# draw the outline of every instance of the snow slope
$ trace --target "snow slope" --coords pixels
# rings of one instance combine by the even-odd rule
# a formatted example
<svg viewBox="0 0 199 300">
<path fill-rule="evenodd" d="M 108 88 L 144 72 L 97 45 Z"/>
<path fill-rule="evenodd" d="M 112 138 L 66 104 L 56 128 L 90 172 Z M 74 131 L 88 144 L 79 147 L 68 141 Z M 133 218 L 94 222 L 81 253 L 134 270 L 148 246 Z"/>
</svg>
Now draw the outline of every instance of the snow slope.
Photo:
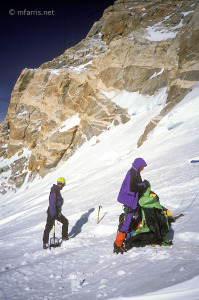
<svg viewBox="0 0 199 300">
<path fill-rule="evenodd" d="M 165 97 L 155 106 L 149 107 L 147 100 L 145 109 L 142 101 L 142 109 L 135 108 L 136 114 L 133 114 L 134 100 L 129 108 L 132 113 L 132 118 L 128 123 L 113 128 L 97 137 L 93 138 L 82 146 L 60 169 L 30 184 L 26 183 L 16 194 L 8 193 L 0 198 L 0 299 L 25 300 L 34 299 L 38 300 L 43 299 L 148 299 L 199 299 L 199 230 L 198 223 L 199 205 L 198 185 L 199 173 L 199 165 L 190 163 L 192 159 L 198 159 L 199 133 L 199 86 L 196 86 L 159 124 L 149 136 L 147 141 L 137 149 L 137 141 L 151 118 L 159 113 L 160 109 L 165 105 Z M 153 190 L 159 195 L 161 204 L 169 208 L 173 215 L 185 209 L 185 216 L 176 221 L 170 234 L 173 239 L 173 246 L 169 247 L 150 246 L 132 249 L 123 255 L 113 254 L 113 244 L 116 234 L 119 216 L 122 211 L 122 205 L 117 202 L 117 196 L 122 182 L 133 161 L 137 157 L 142 157 L 146 160 L 148 165 L 142 173 L 142 178 L 150 181 Z M 46 219 L 46 212 L 50 188 L 59 176 L 65 176 L 67 183 L 62 192 L 65 202 L 62 213 L 69 219 L 69 230 L 70 240 L 64 243 L 62 247 L 47 251 L 42 249 L 42 237 Z M 102 205 L 100 216 L 100 223 L 96 225 L 98 205 Z M 60 236 L 61 226 L 56 224 L 56 235 Z M 119 100 L 122 106 L 122 95 Z M 127 96 L 124 92 L 125 102 Z"/>
</svg>

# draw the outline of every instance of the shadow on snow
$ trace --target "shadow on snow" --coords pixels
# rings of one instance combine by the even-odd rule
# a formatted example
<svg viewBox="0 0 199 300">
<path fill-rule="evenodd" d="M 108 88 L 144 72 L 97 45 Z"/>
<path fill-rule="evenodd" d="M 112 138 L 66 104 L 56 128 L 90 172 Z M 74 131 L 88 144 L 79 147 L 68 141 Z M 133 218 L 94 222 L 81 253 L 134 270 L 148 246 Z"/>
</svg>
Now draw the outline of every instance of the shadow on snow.
<svg viewBox="0 0 199 300">
<path fill-rule="evenodd" d="M 90 215 L 90 214 L 96 209 L 92 208 L 91 209 L 87 211 L 89 212 L 84 213 L 76 223 L 71 230 L 69 234 L 70 239 L 71 238 L 74 238 L 76 236 L 80 233 L 81 233 L 81 232 L 83 225 L 87 223 L 88 221 L 88 219 Z"/>
</svg>

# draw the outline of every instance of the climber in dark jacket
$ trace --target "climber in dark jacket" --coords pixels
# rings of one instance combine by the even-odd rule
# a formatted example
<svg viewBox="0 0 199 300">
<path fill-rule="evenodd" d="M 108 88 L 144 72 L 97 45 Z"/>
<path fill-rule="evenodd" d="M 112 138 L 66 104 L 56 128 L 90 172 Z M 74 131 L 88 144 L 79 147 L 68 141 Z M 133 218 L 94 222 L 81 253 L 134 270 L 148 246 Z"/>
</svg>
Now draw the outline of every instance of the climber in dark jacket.
<svg viewBox="0 0 199 300">
<path fill-rule="evenodd" d="M 127 212 L 125 215 L 125 219 L 121 228 L 116 237 L 116 239 L 114 243 L 114 252 L 119 252 L 123 253 L 125 250 L 122 245 L 127 233 L 133 216 L 137 208 L 137 205 L 138 201 L 146 189 L 148 182 L 146 181 L 143 182 L 140 173 L 147 165 L 143 158 L 136 158 L 133 163 L 132 168 L 128 171 L 124 180 L 121 187 L 117 200 L 125 206 Z"/>
<path fill-rule="evenodd" d="M 64 201 L 61 195 L 60 191 L 65 185 L 65 179 L 61 176 L 57 181 L 57 185 L 54 184 L 51 189 L 49 197 L 49 206 L 47 212 L 47 219 L 45 228 L 43 236 L 43 248 L 46 249 L 49 247 L 48 242 L 49 238 L 49 234 L 52 228 L 55 221 L 56 220 L 57 220 L 62 223 L 62 241 L 64 240 L 68 240 L 68 223 L 69 225 L 68 219 L 63 216 L 61 212 L 61 208 L 63 205 Z"/>
</svg>

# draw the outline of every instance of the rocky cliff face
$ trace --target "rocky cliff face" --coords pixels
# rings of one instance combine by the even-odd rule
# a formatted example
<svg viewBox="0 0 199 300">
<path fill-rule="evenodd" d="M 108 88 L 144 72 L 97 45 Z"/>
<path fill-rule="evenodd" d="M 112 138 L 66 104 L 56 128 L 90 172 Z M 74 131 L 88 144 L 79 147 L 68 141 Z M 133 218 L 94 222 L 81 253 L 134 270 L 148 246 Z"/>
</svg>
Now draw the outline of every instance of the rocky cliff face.
<svg viewBox="0 0 199 300">
<path fill-rule="evenodd" d="M 167 0 L 147 1 L 127 1 L 117 0 L 112 7 L 106 9 L 101 19 L 93 25 L 86 38 L 77 45 L 67 50 L 60 56 L 34 70 L 27 69 L 23 70 L 13 90 L 7 115 L 5 120 L 0 126 L 0 174 L 2 181 L 0 189 L 3 194 L 10 188 L 20 187 L 25 180 L 31 180 L 38 174 L 43 176 L 69 158 L 85 141 L 107 129 L 112 125 L 116 125 L 127 122 L 130 118 L 127 111 L 116 105 L 106 97 L 104 91 L 109 92 L 113 91 L 117 94 L 124 90 L 131 92 L 138 92 L 144 95 L 153 95 L 163 88 L 167 87 L 167 104 L 160 114 L 151 120 L 138 142 L 138 147 L 147 139 L 147 135 L 157 124 L 161 118 L 189 92 L 199 79 L 199 6 L 195 0 L 187 1 L 171 1 Z"/>
</svg>

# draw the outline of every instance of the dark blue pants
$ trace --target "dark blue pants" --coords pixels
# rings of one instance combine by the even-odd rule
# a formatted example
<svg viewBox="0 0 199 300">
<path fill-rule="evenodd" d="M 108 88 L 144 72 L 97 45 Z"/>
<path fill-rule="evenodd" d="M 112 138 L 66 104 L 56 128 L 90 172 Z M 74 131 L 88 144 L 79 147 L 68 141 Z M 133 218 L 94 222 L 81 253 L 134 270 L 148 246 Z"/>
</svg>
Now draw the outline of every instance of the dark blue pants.
<svg viewBox="0 0 199 300">
<path fill-rule="evenodd" d="M 130 213 L 128 213 L 125 217 L 125 219 L 124 219 L 122 227 L 120 229 L 121 232 L 123 232 L 127 233 L 129 231 L 129 227 L 133 216 L 134 214 L 134 212 Z"/>
<path fill-rule="evenodd" d="M 47 212 L 47 219 L 45 229 L 43 235 L 43 244 L 44 244 L 48 243 L 50 231 L 52 230 L 55 220 L 60 221 L 58 222 L 62 223 L 62 239 L 68 238 L 68 227 L 69 223 L 67 218 L 65 218 L 62 214 L 60 218 L 52 219 L 51 218 L 49 210 Z"/>
</svg>

